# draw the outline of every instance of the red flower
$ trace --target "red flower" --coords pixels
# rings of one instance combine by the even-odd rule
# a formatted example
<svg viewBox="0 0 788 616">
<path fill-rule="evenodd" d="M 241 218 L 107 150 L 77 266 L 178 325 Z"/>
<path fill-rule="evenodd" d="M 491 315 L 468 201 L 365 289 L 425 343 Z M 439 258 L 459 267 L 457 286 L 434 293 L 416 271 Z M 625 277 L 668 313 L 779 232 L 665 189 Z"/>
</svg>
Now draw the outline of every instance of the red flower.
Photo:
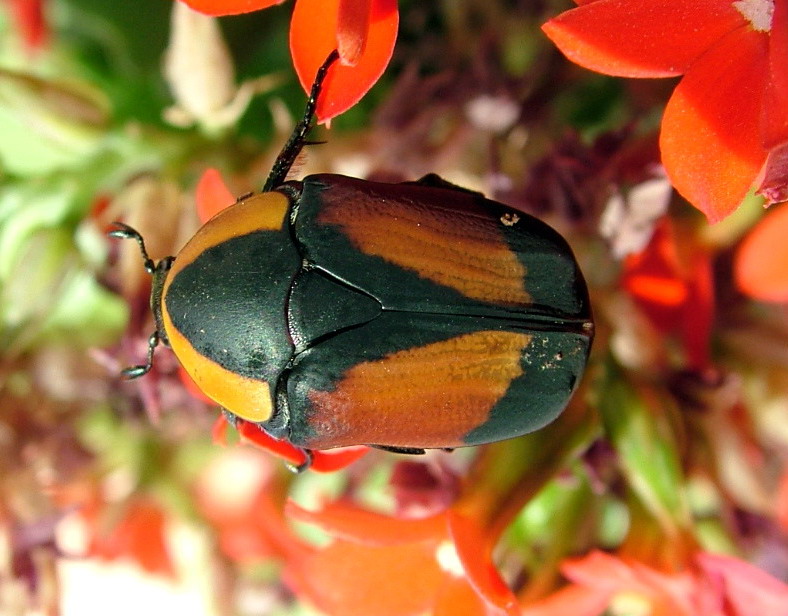
<svg viewBox="0 0 788 616">
<path fill-rule="evenodd" d="M 198 217 L 202 225 L 222 210 L 235 203 L 236 199 L 224 182 L 219 171 L 213 168 L 209 168 L 202 175 L 199 180 L 195 190 L 195 204 Z"/>
<path fill-rule="evenodd" d="M 659 331 L 664 334 L 679 333 L 684 346 L 688 364 L 694 369 L 703 369 L 709 366 L 709 343 L 714 314 L 714 301 L 711 263 L 708 253 L 700 247 L 687 249 L 687 243 L 680 243 L 669 220 L 665 218 L 659 223 L 649 244 L 643 252 L 628 257 L 624 264 L 622 287 L 629 293 Z"/>
<path fill-rule="evenodd" d="M 317 116 L 321 122 L 331 119 L 354 105 L 381 76 L 392 55 L 398 28 L 397 0 L 298 0 L 294 9 L 290 33 L 290 43 L 294 66 L 305 91 L 309 92 L 317 70 L 334 48 L 340 52 L 340 63 L 332 68 L 317 106 Z M 250 12 L 280 3 L 284 0 L 181 0 L 194 9 L 210 15 L 226 15 Z"/>
<path fill-rule="evenodd" d="M 305 548 L 288 527 L 283 516 L 283 505 L 288 485 L 273 460 L 249 448 L 234 448 L 221 452 L 201 473 L 196 485 L 196 502 L 201 512 L 217 532 L 219 546 L 226 556 L 235 562 L 245 563 L 266 560 L 279 560 L 298 553 Z"/>
<path fill-rule="evenodd" d="M 307 462 L 307 456 L 303 450 L 287 441 L 275 439 L 256 425 L 241 419 L 236 419 L 236 426 L 242 442 L 264 450 L 284 460 L 296 468 Z M 321 451 L 313 451 L 309 469 L 318 472 L 333 472 L 345 468 L 366 454 L 370 449 L 365 446 L 353 446 Z M 213 429 L 213 437 L 215 442 L 222 443 L 226 442 L 226 432 L 229 425 L 225 416 L 221 414 L 217 419 Z"/>
<path fill-rule="evenodd" d="M 684 75 L 665 109 L 661 132 L 662 161 L 675 188 L 714 223 L 733 212 L 762 173 L 764 181 L 758 188 L 771 200 L 784 193 L 777 184 L 783 175 L 779 153 L 788 140 L 788 9 L 787 0 L 594 0 L 545 23 L 543 30 L 570 60 L 598 72 L 627 77 L 664 77 Z"/>
<path fill-rule="evenodd" d="M 699 614 L 710 616 L 755 616 L 784 613 L 788 604 L 788 586 L 751 565 L 734 558 L 706 553 L 697 553 L 694 567 L 678 573 L 667 573 L 656 570 L 642 563 L 596 551 L 582 558 L 566 560 L 561 570 L 572 583 L 551 596 L 525 608 L 522 616 L 557 616 L 567 614 L 575 616 L 601 616 L 612 605 L 626 601 L 630 611 L 658 616 L 695 616 Z"/>
<path fill-rule="evenodd" d="M 521 614 L 516 598 L 501 578 L 491 560 L 491 542 L 473 520 L 451 509 L 438 515 L 420 519 L 393 518 L 361 509 L 348 504 L 334 503 L 318 512 L 311 512 L 290 503 L 286 511 L 293 518 L 316 524 L 335 538 L 332 543 L 290 562 L 285 573 L 299 593 L 328 614 L 392 616 L 422 613 L 457 616 L 465 614 Z"/>
<path fill-rule="evenodd" d="M 19 32 L 28 48 L 31 50 L 36 50 L 42 48 L 47 42 L 49 34 L 43 8 L 43 0 L 6 0 L 10 11 L 17 25 Z"/>
<path fill-rule="evenodd" d="M 538 433 L 480 448 L 458 489 L 451 506 L 435 514 L 420 518 L 392 517 L 369 511 L 348 503 L 334 503 L 317 512 L 307 511 L 292 504 L 285 511 L 291 517 L 318 525 L 333 537 L 333 542 L 289 562 L 284 572 L 295 590 L 328 614 L 392 616 L 427 613 L 442 616 L 522 614 L 518 601 L 499 573 L 492 556 L 497 541 L 522 509 L 588 442 L 595 430 L 595 423 L 582 404 L 574 403 L 555 422 Z M 406 501 L 400 499 L 400 512 L 408 509 Z M 440 507 L 442 496 L 431 503 Z M 410 501 L 419 509 L 419 502 Z"/>
<path fill-rule="evenodd" d="M 281 4 L 285 0 L 181 0 L 186 4 L 195 10 L 209 15 L 220 16 L 246 13 L 256 11 L 276 5 Z"/>
<path fill-rule="evenodd" d="M 105 528 L 105 521 L 117 512 L 96 499 L 83 506 L 80 513 L 86 525 L 89 537 L 87 555 L 110 561 L 126 558 L 132 560 L 149 573 L 175 578 L 176 572 L 166 541 L 166 532 L 167 518 L 165 511 L 156 503 L 144 497 L 140 497 L 128 503 L 110 528 Z"/>
</svg>

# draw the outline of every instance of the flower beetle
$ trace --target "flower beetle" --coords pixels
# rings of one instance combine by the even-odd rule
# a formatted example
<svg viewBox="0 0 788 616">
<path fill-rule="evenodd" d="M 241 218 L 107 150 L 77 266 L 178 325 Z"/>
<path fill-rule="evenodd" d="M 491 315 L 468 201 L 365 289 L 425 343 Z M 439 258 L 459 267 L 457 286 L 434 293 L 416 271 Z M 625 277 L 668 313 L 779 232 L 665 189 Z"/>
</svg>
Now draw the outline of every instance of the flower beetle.
<svg viewBox="0 0 788 616">
<path fill-rule="evenodd" d="M 327 70 L 336 58 L 335 51 L 318 71 L 302 119 L 281 152 L 261 193 L 243 198 L 208 221 L 176 256 L 153 263 L 138 232 L 118 222 L 111 236 L 138 240 L 148 271 L 154 275 L 151 303 L 157 330 L 150 338 L 147 363 L 123 371 L 132 379 L 148 372 L 157 343 L 167 344 L 202 391 L 235 416 L 254 423 L 274 437 L 286 440 L 305 451 L 363 444 L 406 453 L 481 444 L 515 437 L 541 428 L 563 411 L 583 374 L 593 337 L 593 323 L 586 284 L 570 248 L 559 234 L 540 220 L 430 175 L 418 181 L 395 184 L 376 183 L 333 174 L 310 175 L 299 181 L 286 181 L 286 175 L 304 144 Z"/>
</svg>

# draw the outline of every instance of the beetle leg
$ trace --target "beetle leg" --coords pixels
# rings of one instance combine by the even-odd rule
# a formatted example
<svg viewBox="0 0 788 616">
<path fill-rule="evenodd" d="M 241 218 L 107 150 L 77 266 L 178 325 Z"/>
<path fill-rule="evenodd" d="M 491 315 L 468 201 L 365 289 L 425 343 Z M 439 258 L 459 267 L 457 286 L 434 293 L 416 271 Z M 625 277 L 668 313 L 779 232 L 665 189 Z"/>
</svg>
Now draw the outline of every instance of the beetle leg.
<svg viewBox="0 0 788 616">
<path fill-rule="evenodd" d="M 238 425 L 238 416 L 233 413 L 225 408 L 221 408 L 221 411 L 224 416 L 226 420 L 232 427 L 237 429 Z"/>
<path fill-rule="evenodd" d="M 299 474 L 305 471 L 311 467 L 314 457 L 313 451 L 309 449 L 297 447 L 296 449 L 300 450 L 305 456 L 305 461 L 298 465 L 286 463 L 285 465 L 287 469 L 296 474 Z"/>
<path fill-rule="evenodd" d="M 427 452 L 422 448 L 414 448 L 393 446 L 379 445 L 370 445 L 371 447 L 385 451 L 393 453 L 403 454 L 410 455 L 423 455 Z"/>
<path fill-rule="evenodd" d="M 317 71 L 305 109 L 303 116 L 278 156 L 263 188 L 264 193 L 272 190 L 284 182 L 293 163 L 306 143 L 305 137 L 311 127 L 318 99 L 322 88 L 323 82 L 330 67 L 339 57 L 338 50 L 333 50 Z"/>
<path fill-rule="evenodd" d="M 154 262 L 148 255 L 143 238 L 139 232 L 130 226 L 116 221 L 112 223 L 116 228 L 111 230 L 106 234 L 110 237 L 122 239 L 133 239 L 138 243 L 143 258 L 145 270 L 150 274 L 154 273 L 156 266 Z"/>
<path fill-rule="evenodd" d="M 121 371 L 121 375 L 125 378 L 129 380 L 138 378 L 148 373 L 152 367 L 153 355 L 156 347 L 158 346 L 160 339 L 158 331 L 154 331 L 148 339 L 148 344 L 147 359 L 145 364 L 128 367 Z"/>
</svg>

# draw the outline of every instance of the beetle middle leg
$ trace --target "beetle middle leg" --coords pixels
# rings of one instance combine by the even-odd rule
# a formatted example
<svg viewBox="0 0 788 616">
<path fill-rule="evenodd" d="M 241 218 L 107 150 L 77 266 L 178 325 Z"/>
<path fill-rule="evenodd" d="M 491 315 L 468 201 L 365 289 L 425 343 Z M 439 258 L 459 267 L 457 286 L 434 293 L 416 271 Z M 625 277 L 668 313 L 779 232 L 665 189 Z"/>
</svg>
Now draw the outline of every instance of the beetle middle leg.
<svg viewBox="0 0 788 616">
<path fill-rule="evenodd" d="M 424 455 L 426 452 L 426 450 L 422 448 L 414 448 L 393 446 L 379 445 L 370 445 L 370 447 L 393 453 L 403 454 L 410 455 Z"/>
<path fill-rule="evenodd" d="M 130 380 L 138 378 L 146 374 L 151 370 L 153 363 L 153 358 L 154 352 L 160 341 L 160 337 L 158 331 L 154 331 L 150 336 L 148 340 L 148 347 L 146 363 L 125 368 L 121 371 L 121 375 L 125 378 Z"/>
<path fill-rule="evenodd" d="M 302 463 L 297 465 L 295 464 L 285 463 L 286 468 L 295 474 L 299 474 L 309 469 L 313 463 L 314 455 L 313 450 L 299 447 L 295 447 L 304 455 L 305 459 Z"/>
</svg>

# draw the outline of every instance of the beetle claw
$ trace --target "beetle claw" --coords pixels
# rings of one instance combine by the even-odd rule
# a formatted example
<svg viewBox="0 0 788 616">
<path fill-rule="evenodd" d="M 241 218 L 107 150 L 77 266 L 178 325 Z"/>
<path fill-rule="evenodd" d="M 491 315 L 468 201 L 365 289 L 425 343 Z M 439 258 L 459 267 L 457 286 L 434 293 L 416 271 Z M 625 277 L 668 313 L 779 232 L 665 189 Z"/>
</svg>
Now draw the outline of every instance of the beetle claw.
<svg viewBox="0 0 788 616">
<path fill-rule="evenodd" d="M 121 376 L 128 380 L 132 380 L 140 377 L 148 373 L 152 367 L 149 363 L 145 365 L 139 365 L 131 366 L 126 368 L 121 371 Z"/>
<path fill-rule="evenodd" d="M 301 450 L 305 457 L 305 461 L 298 465 L 286 463 L 285 465 L 287 469 L 295 474 L 299 474 L 309 469 L 313 463 L 314 455 L 311 449 L 302 449 Z"/>
</svg>

